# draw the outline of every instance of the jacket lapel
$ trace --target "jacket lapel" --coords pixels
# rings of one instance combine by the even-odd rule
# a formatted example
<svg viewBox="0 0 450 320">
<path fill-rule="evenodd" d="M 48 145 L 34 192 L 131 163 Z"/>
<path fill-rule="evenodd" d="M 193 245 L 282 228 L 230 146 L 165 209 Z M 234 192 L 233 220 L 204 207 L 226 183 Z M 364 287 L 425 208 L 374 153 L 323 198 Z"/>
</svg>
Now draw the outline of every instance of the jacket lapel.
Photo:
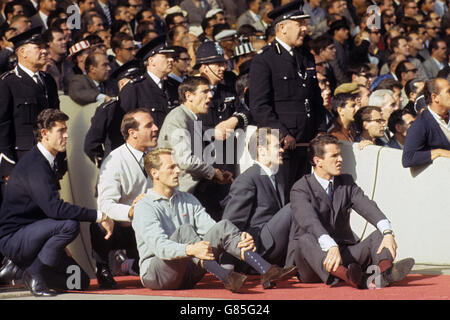
<svg viewBox="0 0 450 320">
<path fill-rule="evenodd" d="M 157 93 L 165 98 L 166 98 L 164 91 L 160 89 L 158 85 L 155 82 L 150 76 L 147 71 L 145 74 L 145 75 L 149 89 L 156 93 L 157 91 Z"/>
<path fill-rule="evenodd" d="M 314 176 L 314 174 L 311 174 L 308 179 L 313 192 L 317 200 L 318 199 L 326 203 L 330 209 L 332 211 L 333 211 L 333 207 L 328 195 Z"/>
<path fill-rule="evenodd" d="M 440 137 L 440 140 L 445 144 L 446 148 L 446 149 L 450 149 L 450 143 L 448 139 L 442 130 L 440 126 L 435 119 L 428 109 L 424 111 L 425 114 L 423 115 L 427 117 L 427 122 L 428 122 L 433 126 L 434 126 Z"/>
<path fill-rule="evenodd" d="M 343 186 L 341 185 L 340 176 L 335 176 L 334 179 L 334 184 L 333 205 L 333 214 L 332 212 L 333 218 L 332 216 L 333 225 L 335 225 L 337 217 L 339 213 L 341 206 L 341 204 L 344 198 L 344 194 L 345 190 Z"/>
<path fill-rule="evenodd" d="M 23 70 L 18 66 L 17 67 L 18 73 L 23 80 L 25 84 L 33 88 L 35 88 L 35 90 L 43 91 L 43 89 L 36 83 L 32 77 L 31 77 Z"/>
</svg>

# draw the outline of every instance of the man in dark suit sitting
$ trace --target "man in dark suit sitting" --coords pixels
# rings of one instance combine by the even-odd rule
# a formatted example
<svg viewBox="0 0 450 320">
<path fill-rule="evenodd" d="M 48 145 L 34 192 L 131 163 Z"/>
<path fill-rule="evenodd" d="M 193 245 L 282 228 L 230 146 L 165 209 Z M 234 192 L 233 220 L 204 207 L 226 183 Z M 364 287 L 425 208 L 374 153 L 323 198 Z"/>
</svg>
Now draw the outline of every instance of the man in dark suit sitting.
<svg viewBox="0 0 450 320">
<path fill-rule="evenodd" d="M 55 172 L 56 157 L 58 153 L 65 152 L 68 137 L 66 122 L 69 116 L 56 109 L 45 109 L 38 115 L 34 129 L 35 136 L 38 142 L 19 162 L 12 171 L 6 190 L 0 213 L 0 251 L 14 262 L 19 268 L 24 269 L 23 278 L 25 286 L 36 296 L 55 296 L 53 289 L 65 290 L 70 289 L 85 290 L 89 285 L 89 277 L 78 265 L 74 260 L 66 255 L 64 251 L 67 245 L 75 239 L 79 232 L 79 221 L 101 222 L 106 231 L 105 239 L 111 236 L 113 228 L 113 221 L 100 211 L 75 206 L 61 200 L 58 193 L 59 185 L 58 178 Z M 75 269 L 75 281 L 71 282 L 69 278 L 73 273 Z"/>
<path fill-rule="evenodd" d="M 282 163 L 282 154 L 284 150 L 280 147 L 278 130 L 269 128 L 258 128 L 250 139 L 249 146 L 251 156 L 255 159 L 254 165 L 238 176 L 231 186 L 229 200 L 224 210 L 223 219 L 228 219 L 242 231 L 248 232 L 255 240 L 258 253 L 271 263 L 284 266 L 291 222 L 290 206 L 286 204 L 284 193 L 284 185 L 277 175 L 278 168 Z"/>
<path fill-rule="evenodd" d="M 390 223 L 386 217 L 380 210 L 374 201 L 370 200 L 356 184 L 351 175 L 342 174 L 342 158 L 338 139 L 330 135 L 322 135 L 312 140 L 308 151 L 314 168 L 314 173 L 305 176 L 295 183 L 291 191 L 291 205 L 293 217 L 293 229 L 294 235 L 288 250 L 289 258 L 286 264 L 294 262 L 298 268 L 300 281 L 307 283 L 321 281 L 329 285 L 335 284 L 341 279 L 352 286 L 360 288 L 384 287 L 393 282 L 403 279 L 410 271 L 415 263 L 411 257 L 393 264 L 396 254 L 397 246 Z M 350 209 L 353 209 L 378 229 L 362 241 L 355 236 L 350 225 Z M 372 265 L 377 266 L 375 277 L 367 278 L 362 272 Z M 374 278 L 374 283 L 370 280 Z"/>
<path fill-rule="evenodd" d="M 450 85 L 449 81 L 443 78 L 435 78 L 427 81 L 423 90 L 425 101 L 428 106 L 416 119 L 407 132 L 402 159 L 402 163 L 404 167 L 410 167 L 428 164 L 439 157 L 450 158 L 450 124 L 449 120 L 450 108 Z"/>
<path fill-rule="evenodd" d="M 84 105 L 95 102 L 104 102 L 109 100 L 113 96 L 117 95 L 118 92 L 115 91 L 115 87 L 112 82 L 108 80 L 111 68 L 106 55 L 99 53 L 90 53 L 86 59 L 85 64 L 85 69 L 87 74 L 74 75 L 70 78 L 69 87 L 69 95 L 77 104 Z"/>
</svg>

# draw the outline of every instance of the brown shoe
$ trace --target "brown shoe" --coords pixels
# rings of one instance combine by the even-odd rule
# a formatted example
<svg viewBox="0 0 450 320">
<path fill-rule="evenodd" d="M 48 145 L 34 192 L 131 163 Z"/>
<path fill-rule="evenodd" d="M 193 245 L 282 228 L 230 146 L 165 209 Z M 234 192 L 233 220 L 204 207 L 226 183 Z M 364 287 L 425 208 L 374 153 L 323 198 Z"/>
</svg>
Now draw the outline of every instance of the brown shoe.
<svg viewBox="0 0 450 320">
<path fill-rule="evenodd" d="M 230 290 L 231 292 L 238 293 L 241 288 L 247 279 L 247 276 L 244 275 L 233 271 L 231 271 L 227 278 L 226 283 L 224 284 L 226 289 Z"/>
<path fill-rule="evenodd" d="M 272 266 L 267 272 L 262 275 L 261 276 L 261 283 L 264 289 L 268 289 L 273 288 L 276 284 L 277 281 L 290 278 L 290 277 L 294 276 L 297 271 L 297 267 L 293 266 L 292 267 L 282 268 L 275 265 L 272 265 Z"/>
</svg>

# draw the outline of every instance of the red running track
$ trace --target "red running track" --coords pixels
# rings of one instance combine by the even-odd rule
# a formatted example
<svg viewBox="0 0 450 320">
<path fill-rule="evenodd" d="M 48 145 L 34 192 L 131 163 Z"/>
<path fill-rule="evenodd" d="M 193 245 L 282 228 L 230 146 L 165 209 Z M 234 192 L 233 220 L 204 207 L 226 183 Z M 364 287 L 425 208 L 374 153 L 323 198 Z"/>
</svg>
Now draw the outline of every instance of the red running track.
<svg viewBox="0 0 450 320">
<path fill-rule="evenodd" d="M 161 296 L 194 298 L 229 299 L 256 300 L 450 300 L 450 275 L 429 275 L 411 274 L 402 281 L 390 287 L 372 290 L 360 290 L 350 287 L 343 283 L 331 288 L 323 284 L 302 284 L 295 278 L 279 283 L 275 289 L 263 290 L 260 284 L 258 276 L 250 276 L 239 294 L 233 293 L 223 288 L 223 284 L 208 273 L 192 290 L 151 290 L 143 287 L 138 277 L 129 276 L 115 277 L 119 288 L 114 290 L 103 290 L 98 287 L 96 280 L 91 280 L 91 288 L 84 293 L 97 294 L 134 295 Z"/>
</svg>

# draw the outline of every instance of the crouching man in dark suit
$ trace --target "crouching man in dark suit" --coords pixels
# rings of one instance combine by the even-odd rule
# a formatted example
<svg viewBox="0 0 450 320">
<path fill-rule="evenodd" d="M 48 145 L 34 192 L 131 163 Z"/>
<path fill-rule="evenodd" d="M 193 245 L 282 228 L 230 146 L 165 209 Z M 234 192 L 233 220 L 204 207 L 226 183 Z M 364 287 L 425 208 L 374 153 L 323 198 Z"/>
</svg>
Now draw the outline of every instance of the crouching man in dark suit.
<svg viewBox="0 0 450 320">
<path fill-rule="evenodd" d="M 314 167 L 314 173 L 305 176 L 295 183 L 291 191 L 291 204 L 295 234 L 288 250 L 289 257 L 287 264 L 294 261 L 298 268 L 300 281 L 308 283 L 322 281 L 329 285 L 334 285 L 341 279 L 352 286 L 359 288 L 384 287 L 407 276 L 414 264 L 414 260 L 410 257 L 393 264 L 396 254 L 397 246 L 390 223 L 374 202 L 367 197 L 354 181 L 351 175 L 341 174 L 342 166 L 342 157 L 340 151 L 339 141 L 331 135 L 323 135 L 312 140 L 309 149 L 310 158 Z M 350 221 L 350 209 L 353 209 L 378 229 L 361 242 L 351 230 Z M 375 276 L 368 277 L 363 271 L 370 270 L 375 266 Z"/>
<path fill-rule="evenodd" d="M 37 117 L 34 132 L 38 144 L 31 149 L 18 163 L 11 173 L 0 212 L 0 252 L 11 259 L 23 271 L 23 282 L 33 295 L 46 297 L 56 295 L 53 289 L 62 290 L 72 289 L 85 290 L 89 285 L 89 277 L 74 260 L 65 254 L 65 247 L 75 239 L 79 232 L 79 221 L 101 222 L 106 231 L 105 239 L 111 236 L 113 229 L 113 222 L 106 214 L 96 210 L 83 208 L 67 203 L 60 199 L 58 191 L 59 187 L 58 177 L 55 173 L 55 159 L 58 153 L 65 151 L 68 137 L 66 123 L 68 116 L 57 109 L 44 109 Z M 75 279 L 71 279 L 71 275 L 75 275 Z"/>
<path fill-rule="evenodd" d="M 290 205 L 286 203 L 284 195 L 284 184 L 277 174 L 279 167 L 282 163 L 282 155 L 284 151 L 280 145 L 279 130 L 271 128 L 263 127 L 257 129 L 250 138 L 249 145 L 250 154 L 255 160 L 255 164 L 238 176 L 231 186 L 229 200 L 224 210 L 223 219 L 228 219 L 242 231 L 248 232 L 254 239 L 260 255 L 269 262 L 280 266 L 284 266 L 289 238 L 289 233 L 291 226 L 291 214 Z M 221 261 L 224 263 L 226 258 Z"/>
</svg>

